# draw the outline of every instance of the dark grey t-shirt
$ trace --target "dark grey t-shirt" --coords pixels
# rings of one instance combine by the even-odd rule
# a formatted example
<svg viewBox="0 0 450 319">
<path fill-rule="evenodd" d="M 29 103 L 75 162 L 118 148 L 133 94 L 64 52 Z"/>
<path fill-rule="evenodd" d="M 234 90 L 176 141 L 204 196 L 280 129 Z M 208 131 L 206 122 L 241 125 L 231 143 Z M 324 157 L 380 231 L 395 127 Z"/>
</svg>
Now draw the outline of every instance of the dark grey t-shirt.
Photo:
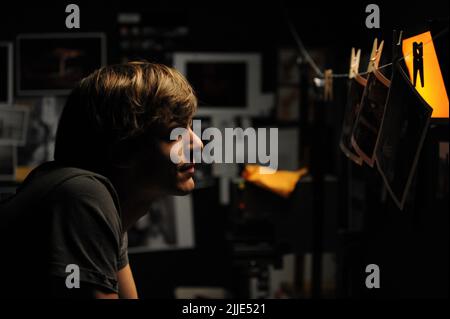
<svg viewBox="0 0 450 319">
<path fill-rule="evenodd" d="M 77 168 L 60 166 L 53 161 L 36 168 L 19 189 L 16 195 L 0 205 L 0 229 L 1 243 L 6 246 L 7 263 L 2 261 L 0 267 L 12 280 L 6 282 L 14 290 L 23 285 L 31 285 L 46 295 L 52 295 L 52 292 L 61 291 L 61 287 L 54 287 L 55 283 L 54 278 L 65 279 L 70 273 L 65 270 L 69 264 L 78 265 L 80 272 L 80 288 L 85 284 L 118 293 L 117 272 L 128 264 L 127 247 L 127 236 L 122 227 L 120 207 L 117 194 L 113 186 L 107 178 L 98 174 Z M 59 285 L 65 285 L 65 280 L 58 280 Z"/>
</svg>

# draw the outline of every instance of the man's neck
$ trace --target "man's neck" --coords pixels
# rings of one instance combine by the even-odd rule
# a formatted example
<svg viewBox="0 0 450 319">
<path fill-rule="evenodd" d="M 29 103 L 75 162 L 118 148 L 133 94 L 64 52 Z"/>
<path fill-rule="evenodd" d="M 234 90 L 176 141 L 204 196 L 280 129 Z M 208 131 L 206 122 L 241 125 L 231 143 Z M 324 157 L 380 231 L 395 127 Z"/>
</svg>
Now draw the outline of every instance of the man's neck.
<svg viewBox="0 0 450 319">
<path fill-rule="evenodd" d="M 143 199 L 136 196 L 124 196 L 119 194 L 120 203 L 122 212 L 122 220 L 123 230 L 126 231 L 130 228 L 143 216 L 147 213 L 153 200 L 148 198 Z"/>
<path fill-rule="evenodd" d="M 119 171 L 111 175 L 110 179 L 114 186 L 118 194 L 122 213 L 122 224 L 124 233 L 130 228 L 143 216 L 148 212 L 153 201 L 154 201 L 159 197 L 157 193 L 144 188 L 138 183 L 133 181 L 133 180 L 128 173 Z"/>
</svg>

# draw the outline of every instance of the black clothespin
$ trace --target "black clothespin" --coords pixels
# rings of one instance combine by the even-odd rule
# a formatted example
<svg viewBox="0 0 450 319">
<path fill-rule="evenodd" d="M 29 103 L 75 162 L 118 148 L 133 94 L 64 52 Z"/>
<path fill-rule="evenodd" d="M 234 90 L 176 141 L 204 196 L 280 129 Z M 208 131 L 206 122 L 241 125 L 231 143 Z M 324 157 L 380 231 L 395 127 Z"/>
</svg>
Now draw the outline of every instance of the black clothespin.
<svg viewBox="0 0 450 319">
<path fill-rule="evenodd" d="M 421 41 L 420 43 L 414 42 L 413 45 L 413 80 L 414 88 L 416 85 L 417 74 L 418 72 L 420 77 L 421 83 L 421 87 L 424 87 L 424 80 L 423 59 L 423 44 Z"/>
</svg>

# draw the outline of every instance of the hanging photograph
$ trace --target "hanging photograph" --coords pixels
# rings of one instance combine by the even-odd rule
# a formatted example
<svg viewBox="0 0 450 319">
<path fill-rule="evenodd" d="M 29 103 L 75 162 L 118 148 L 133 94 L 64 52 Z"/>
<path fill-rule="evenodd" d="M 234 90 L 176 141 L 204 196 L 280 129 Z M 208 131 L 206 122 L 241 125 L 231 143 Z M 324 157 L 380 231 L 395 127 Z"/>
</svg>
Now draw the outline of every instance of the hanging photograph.
<svg viewBox="0 0 450 319">
<path fill-rule="evenodd" d="M 390 81 L 384 77 L 384 76 L 377 68 L 369 75 L 363 95 L 359 112 L 356 118 L 351 138 L 351 144 L 359 156 L 371 167 L 373 167 L 375 160 L 375 147 L 379 134 L 389 88 Z"/>
<path fill-rule="evenodd" d="M 339 146 L 343 153 L 350 159 L 358 165 L 362 165 L 363 161 L 361 157 L 357 154 L 353 147 L 351 143 L 351 136 L 354 126 L 355 121 L 359 112 L 360 108 L 361 101 L 366 83 L 366 79 L 365 79 L 360 76 L 358 76 L 349 80 L 349 86 L 347 98 L 347 103 L 345 111 L 342 129 Z"/>
<path fill-rule="evenodd" d="M 424 140 L 426 135 L 432 111 L 431 107 L 424 101 L 411 84 L 408 77 L 402 69 L 399 64 L 396 64 L 394 73 L 383 118 L 380 135 L 376 148 L 376 157 L 377 167 L 384 181 L 386 186 L 394 201 L 400 209 L 403 209 L 411 182 L 412 182 L 422 146 Z"/>
</svg>

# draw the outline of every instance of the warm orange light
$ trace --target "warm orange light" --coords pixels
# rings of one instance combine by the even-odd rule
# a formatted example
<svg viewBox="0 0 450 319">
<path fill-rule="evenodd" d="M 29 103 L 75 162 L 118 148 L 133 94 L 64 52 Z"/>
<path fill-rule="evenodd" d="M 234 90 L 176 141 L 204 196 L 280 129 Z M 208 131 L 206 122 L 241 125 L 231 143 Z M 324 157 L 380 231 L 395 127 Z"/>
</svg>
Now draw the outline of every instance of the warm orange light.
<svg viewBox="0 0 450 319">
<path fill-rule="evenodd" d="M 403 54 L 405 58 L 405 62 L 408 69 L 411 81 L 413 84 L 413 42 L 423 43 L 423 59 L 424 81 L 424 87 L 421 86 L 420 75 L 417 75 L 416 85 L 415 89 L 430 106 L 433 109 L 432 118 L 449 118 L 449 102 L 445 86 L 439 64 L 430 32 L 426 32 L 416 36 L 403 40 L 402 47 Z"/>
<path fill-rule="evenodd" d="M 15 178 L 16 182 L 23 182 L 29 174 L 34 168 L 35 167 L 23 166 L 17 166 L 16 169 Z"/>
</svg>

